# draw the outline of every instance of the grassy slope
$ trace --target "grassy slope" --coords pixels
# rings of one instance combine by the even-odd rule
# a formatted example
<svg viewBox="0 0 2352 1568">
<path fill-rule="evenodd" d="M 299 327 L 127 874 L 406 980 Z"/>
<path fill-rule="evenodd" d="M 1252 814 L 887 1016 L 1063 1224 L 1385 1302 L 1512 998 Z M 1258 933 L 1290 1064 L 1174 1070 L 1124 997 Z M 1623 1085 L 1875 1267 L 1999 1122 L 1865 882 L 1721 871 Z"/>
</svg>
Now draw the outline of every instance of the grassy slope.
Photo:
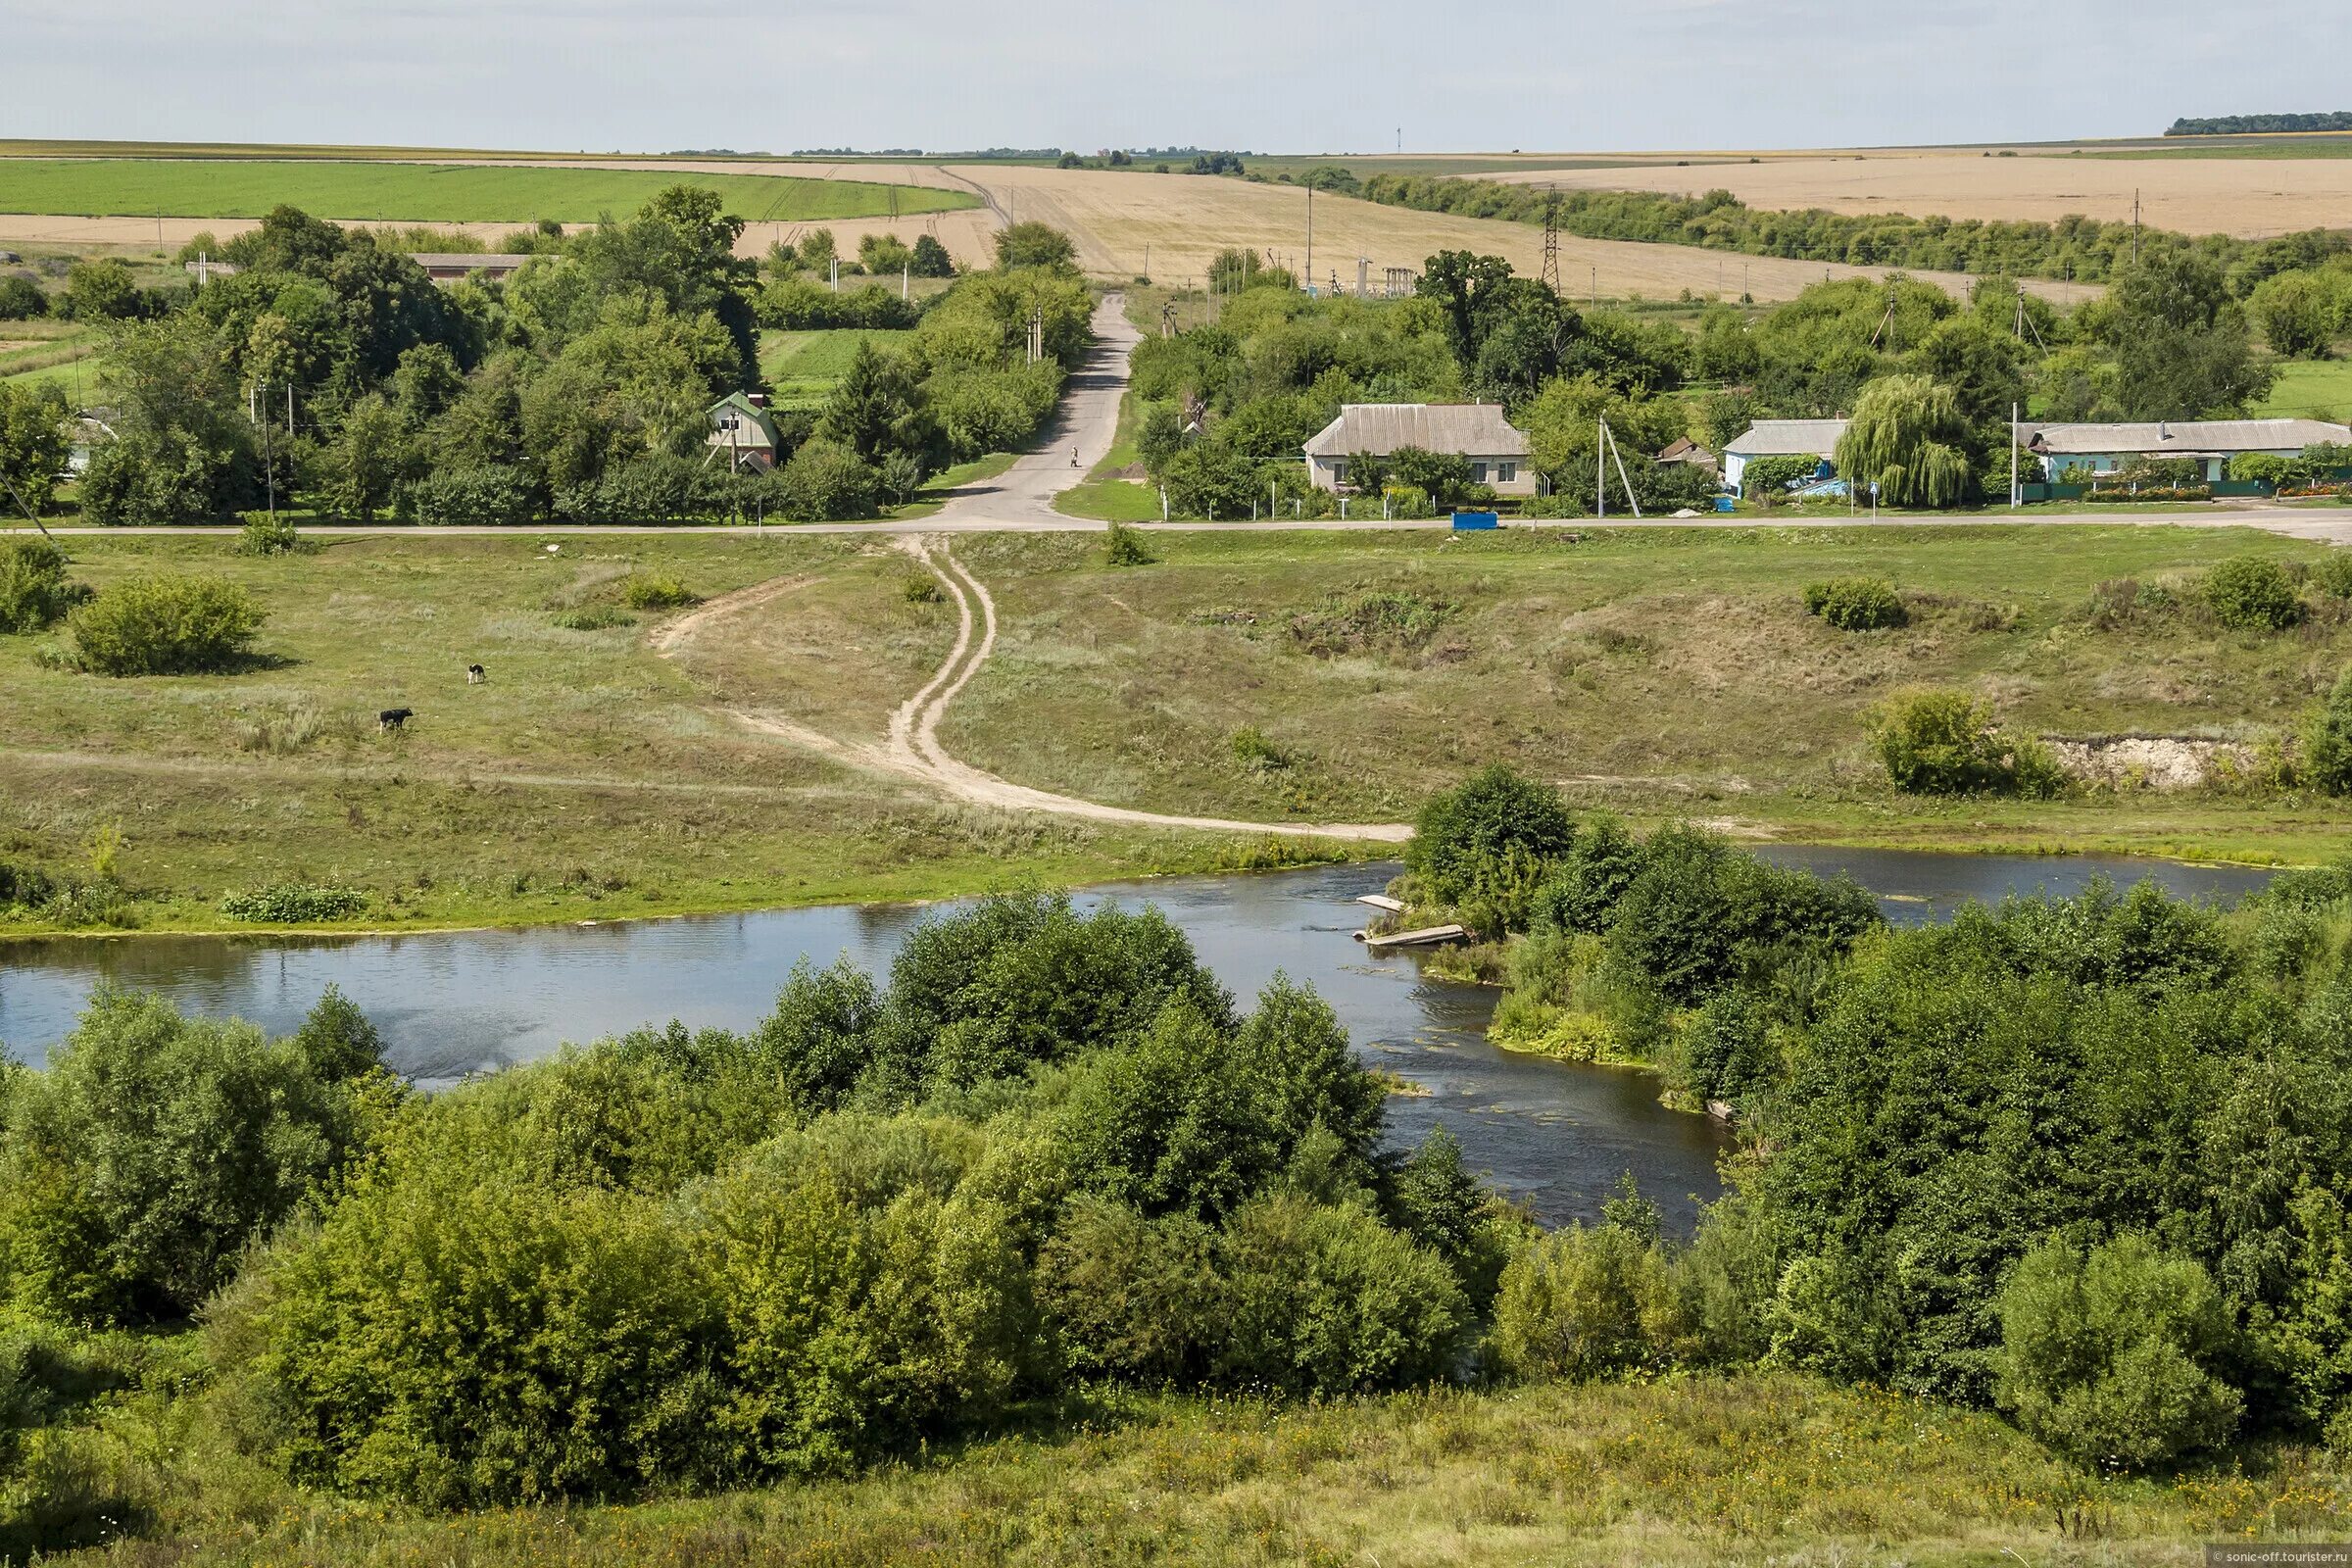
<svg viewBox="0 0 2352 1568">
<path fill-rule="evenodd" d="M 2188 617 L 2132 630 L 2094 631 L 2080 612 L 2099 580 L 2178 574 L 2240 550 L 2308 557 L 2314 548 L 2259 534 L 2155 528 L 1740 532 L 1515 533 L 1447 543 L 1446 534 L 1152 534 L 1160 565 L 1113 572 L 1084 536 L 988 536 L 954 544 L 994 590 L 1003 619 L 997 656 L 950 710 L 943 736 L 955 753 L 1020 782 L 1146 808 L 1254 818 L 1404 819 L 1425 791 L 1494 759 L 1566 781 L 1577 800 L 1649 816 L 1718 817 L 1801 839 L 1975 847 L 2086 847 L 2312 861 L 2352 846 L 2352 820 L 2332 802 L 2110 795 L 2055 805 L 1918 802 L 1888 792 L 1865 751 L 1861 715 L 1905 683 L 1958 683 L 1992 696 L 2012 721 L 2044 732 L 2254 733 L 2290 722 L 2352 656 L 2352 630 L 2328 623 L 2274 637 L 2221 633 Z M 907 600 L 908 562 L 877 540 L 766 534 L 571 539 L 552 561 L 537 536 L 340 539 L 314 556 L 251 561 L 220 539 L 74 539 L 78 577 L 99 584 L 156 566 L 222 571 L 251 585 L 270 610 L 263 666 L 235 676 L 110 681 L 41 667 L 38 637 L 0 638 L 0 856 L 74 873 L 94 828 L 121 823 L 145 925 L 218 928 L 221 893 L 280 879 L 357 885 L 374 896 L 368 921 L 392 926 L 604 917 L 865 897 L 906 897 L 1218 864 L 1235 842 L 968 811 L 743 729 L 727 710 L 767 711 L 870 746 L 953 640 L 953 606 Z M 652 622 L 583 633 L 553 626 L 550 606 L 603 602 L 635 564 L 662 565 L 707 595 L 784 577 L 795 585 L 661 660 L 647 646 Z M 1458 607 L 1428 647 L 1411 655 L 1315 659 L 1292 646 L 1290 614 L 1376 588 L 1416 591 Z M 1883 573 L 1935 598 L 1905 631 L 1849 638 L 1802 616 L 1801 583 L 1853 569 Z M 1233 760 L 1228 738 L 1247 723 L 1292 753 L 1292 766 L 1256 772 Z M 378 736 L 371 715 L 387 705 L 417 710 L 406 737 Z M 471 660 L 488 664 L 487 686 L 464 684 Z"/>
<path fill-rule="evenodd" d="M 572 540 L 551 561 L 536 537 L 351 539 L 305 557 L 246 560 L 221 539 L 73 540 L 76 576 L 97 585 L 154 567 L 220 571 L 250 585 L 270 610 L 263 666 L 237 676 L 109 680 L 41 668 L 38 636 L 0 639 L 0 858 L 79 872 L 82 844 L 99 825 L 119 822 L 130 840 L 122 867 L 149 928 L 219 927 L 221 893 L 282 879 L 362 886 L 375 897 L 368 923 L 396 926 L 604 917 L 866 898 L 928 897 L 995 885 L 1012 866 L 1045 883 L 1216 864 L 1222 844 L 1201 836 L 1156 836 L 964 811 L 742 730 L 723 706 L 773 707 L 878 740 L 888 709 L 922 683 L 953 638 L 953 608 L 906 601 L 905 558 L 878 545 L 767 530 L 766 536 Z M 613 580 L 637 563 L 660 564 L 707 595 L 784 575 L 813 580 L 732 622 L 725 652 L 714 638 L 662 661 L 646 648 L 646 623 L 582 633 L 554 627 L 547 606 L 610 597 Z M 390 705 L 417 710 L 405 737 L 379 736 L 372 714 Z M 489 683 L 468 688 L 463 666 L 485 662 Z"/>
<path fill-rule="evenodd" d="M 662 188 L 683 182 L 717 189 L 733 212 L 752 220 L 803 220 L 883 216 L 893 187 L 875 183 L 756 175 L 713 175 L 627 170 L 529 169 L 354 162 L 122 160 L 0 160 L 0 212 L 257 219 L 283 202 L 333 219 L 439 222 L 558 220 L 580 223 L 631 212 Z M 965 192 L 896 186 L 900 213 L 944 211 L 976 205 Z"/>
<path fill-rule="evenodd" d="M 2352 415 L 2352 362 L 2332 360 L 2317 362 L 2303 361 L 2281 363 L 2278 378 L 2269 396 L 2251 412 L 2260 416 L 2340 418 Z"/>
<path fill-rule="evenodd" d="M 818 406 L 849 369 L 860 342 L 869 339 L 884 353 L 895 352 L 914 335 L 910 330 L 858 329 L 800 331 L 767 330 L 761 333 L 760 352 L 760 371 L 770 384 L 779 407 Z"/>
<path fill-rule="evenodd" d="M 172 1544 L 71 1555 L 64 1562 L 357 1565 L 564 1565 L 756 1562 L 836 1565 L 1141 1564 L 1620 1565 L 1901 1562 L 1912 1564 L 2182 1562 L 2202 1539 L 2324 1540 L 2342 1536 L 2347 1484 L 2321 1456 L 2294 1449 L 2177 1477 L 2119 1482 L 2075 1476 L 1993 1419 L 1885 1395 L 1835 1391 L 1793 1377 L 1411 1395 L 1284 1410 L 1250 1402 L 1130 1398 L 1077 1413 L 1055 1435 L 1006 1439 L 861 1479 L 639 1506 L 494 1511 L 440 1519 L 295 1494 L 235 1460 L 207 1477 L 206 1444 L 145 1446 L 162 1493 L 153 1529 Z"/>
<path fill-rule="evenodd" d="M 1802 838 L 2007 847 L 2099 846 L 2253 858 L 2328 857 L 2352 844 L 2345 813 L 2325 802 L 2130 795 L 2051 805 L 1920 802 L 1890 793 L 1868 752 L 1863 719 L 1874 704 L 1908 684 L 1958 684 L 1991 697 L 2008 720 L 2043 733 L 2258 734 L 2292 722 L 2352 657 L 2352 629 L 2328 623 L 2272 636 L 2223 632 L 2190 616 L 2139 629 L 2093 631 L 2082 612 L 2096 583 L 2184 574 L 2242 551 L 2310 559 L 2315 547 L 2234 530 L 2025 527 L 2010 529 L 1662 531 L 1510 531 L 1483 538 L 1270 532 L 1150 536 L 1160 565 L 1114 572 L 1086 540 L 987 538 L 956 546 L 993 589 L 1003 623 L 996 657 L 948 714 L 942 738 L 961 758 L 1023 782 L 1147 808 L 1349 820 L 1402 819 L 1425 793 L 1491 760 L 1566 781 L 1580 802 L 1642 813 L 1727 817 Z M 1286 629 L 1293 613 L 1380 589 L 1450 602 L 1456 613 L 1419 653 L 1322 659 L 1299 651 Z M 1860 637 L 1838 633 L 1801 613 L 1803 583 L 1851 571 L 1884 575 L 1930 599 L 1907 630 Z M 1291 768 L 1255 771 L 1234 760 L 1228 738 L 1248 723 L 1295 756 Z"/>
</svg>

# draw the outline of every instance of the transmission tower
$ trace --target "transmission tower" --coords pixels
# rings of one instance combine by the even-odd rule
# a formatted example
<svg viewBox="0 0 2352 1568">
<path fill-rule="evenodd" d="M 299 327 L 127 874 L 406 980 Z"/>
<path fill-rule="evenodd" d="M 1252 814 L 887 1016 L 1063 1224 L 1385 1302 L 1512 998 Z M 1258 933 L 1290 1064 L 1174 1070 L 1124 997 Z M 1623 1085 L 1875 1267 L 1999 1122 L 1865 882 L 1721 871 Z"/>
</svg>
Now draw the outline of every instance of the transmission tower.
<svg viewBox="0 0 2352 1568">
<path fill-rule="evenodd" d="M 1560 279 L 1558 262 L 1558 199 L 1556 188 L 1547 188 L 1545 205 L 1541 280 L 1556 295 L 1560 291 Z"/>
</svg>

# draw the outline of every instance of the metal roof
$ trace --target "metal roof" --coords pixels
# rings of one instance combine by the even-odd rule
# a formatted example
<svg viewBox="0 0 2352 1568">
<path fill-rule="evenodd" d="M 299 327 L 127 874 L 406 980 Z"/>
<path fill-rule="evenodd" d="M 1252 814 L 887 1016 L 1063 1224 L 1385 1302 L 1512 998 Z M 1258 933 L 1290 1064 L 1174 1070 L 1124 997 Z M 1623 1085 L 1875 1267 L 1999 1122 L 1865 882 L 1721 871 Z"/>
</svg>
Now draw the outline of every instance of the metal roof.
<svg viewBox="0 0 2352 1568">
<path fill-rule="evenodd" d="M 1846 430 L 1848 421 L 1843 419 L 1771 419 L 1754 421 L 1744 433 L 1725 446 L 1725 454 L 1750 458 L 1762 456 L 1830 456 Z"/>
<path fill-rule="evenodd" d="M 2033 427 L 2027 445 L 2034 450 L 2055 454 L 2214 455 L 2273 449 L 2296 451 L 2320 443 L 2352 444 L 2352 426 L 2316 420 L 2281 418 L 2234 420 L 2054 424 Z"/>
<path fill-rule="evenodd" d="M 527 254 L 498 253 L 412 253 L 409 259 L 428 270 L 485 270 L 513 271 L 533 258 Z"/>
<path fill-rule="evenodd" d="M 1303 450 L 1311 457 L 1389 456 L 1403 447 L 1469 457 L 1523 458 L 1529 451 L 1526 435 L 1508 423 L 1501 407 L 1494 404 L 1382 404 L 1344 406 L 1340 416 L 1306 443 Z"/>
</svg>

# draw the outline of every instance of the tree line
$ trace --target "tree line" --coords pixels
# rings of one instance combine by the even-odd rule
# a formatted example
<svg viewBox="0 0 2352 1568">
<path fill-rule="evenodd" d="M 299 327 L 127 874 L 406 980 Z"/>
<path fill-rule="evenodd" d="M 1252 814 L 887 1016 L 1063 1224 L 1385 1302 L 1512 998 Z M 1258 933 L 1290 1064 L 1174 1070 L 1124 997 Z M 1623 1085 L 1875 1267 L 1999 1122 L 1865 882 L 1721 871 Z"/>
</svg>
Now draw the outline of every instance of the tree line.
<svg viewBox="0 0 2352 1568">
<path fill-rule="evenodd" d="M 97 363 L 103 425 L 78 490 L 90 522 L 207 522 L 290 504 L 352 521 L 390 515 L 419 522 L 683 521 L 763 514 L 796 520 L 866 515 L 908 497 L 939 467 L 1026 443 L 1057 400 L 1064 371 L 1088 342 L 1089 298 L 1052 230 L 1000 245 L 1001 263 L 918 306 L 879 283 L 838 294 L 804 275 L 831 259 L 828 231 L 772 251 L 763 268 L 733 254 L 743 227 L 711 192 L 682 185 L 662 192 L 634 215 L 575 236 L 535 235 L 533 258 L 510 277 L 441 286 L 376 236 L 282 208 L 220 249 L 235 274 L 145 295 L 112 316 Z M 707 447 L 711 404 L 729 392 L 762 390 L 759 330 L 840 325 L 912 330 L 903 349 L 862 351 L 851 376 L 821 409 L 778 411 L 774 472 L 736 472 Z M 35 512 L 47 506 L 67 473 L 66 407 L 59 392 L 0 389 L 0 468 Z M 943 271 L 946 255 L 928 235 L 909 248 L 875 235 L 862 248 L 868 267 Z M 1047 358 L 1031 364 L 1025 349 L 1030 319 L 1044 316 Z"/>
</svg>

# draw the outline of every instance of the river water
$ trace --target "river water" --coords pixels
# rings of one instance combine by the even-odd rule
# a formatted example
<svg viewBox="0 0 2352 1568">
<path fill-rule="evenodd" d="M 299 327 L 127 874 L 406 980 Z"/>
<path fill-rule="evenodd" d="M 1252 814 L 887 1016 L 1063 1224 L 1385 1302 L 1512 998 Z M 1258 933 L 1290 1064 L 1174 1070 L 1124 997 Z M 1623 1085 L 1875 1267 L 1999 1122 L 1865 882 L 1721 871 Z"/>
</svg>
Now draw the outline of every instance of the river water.
<svg viewBox="0 0 2352 1568">
<path fill-rule="evenodd" d="M 765 1012 L 795 962 L 842 957 L 880 972 L 926 908 L 907 906 L 831 906 L 605 924 L 329 939 L 153 936 L 0 942 L 0 1038 L 18 1059 L 40 1061 L 101 983 L 160 993 L 187 1012 L 248 1018 L 274 1032 L 289 1032 L 332 981 L 379 1026 L 395 1069 L 431 1088 L 652 1021 L 745 1029 Z M 1351 901 L 1385 886 L 1396 867 L 1378 863 L 1275 873 L 1163 879 L 1090 889 L 1080 903 L 1154 904 L 1188 934 L 1200 957 L 1245 1003 L 1279 970 L 1313 986 L 1333 1004 L 1366 1061 L 1392 1070 L 1424 1092 L 1389 1102 L 1394 1136 L 1409 1144 L 1442 1122 L 1461 1141 L 1469 1163 L 1551 1224 L 1590 1215 L 1627 1170 L 1681 1225 L 1719 1189 L 1714 1165 L 1727 1141 L 1712 1121 L 1660 1107 L 1653 1079 L 1637 1072 L 1561 1063 L 1500 1052 L 1484 1038 L 1494 992 L 1424 978 L 1410 957 L 1372 957 L 1351 936 L 1370 912 Z M 2150 876 L 2180 896 L 2230 901 L 2262 885 L 2267 873 L 2114 858 L 1972 857 L 1771 846 L 1764 857 L 1827 875 L 1844 871 L 1875 893 L 1889 919 L 1909 924 L 2010 892 L 2071 894 L 2101 875 L 2123 885 Z"/>
</svg>

